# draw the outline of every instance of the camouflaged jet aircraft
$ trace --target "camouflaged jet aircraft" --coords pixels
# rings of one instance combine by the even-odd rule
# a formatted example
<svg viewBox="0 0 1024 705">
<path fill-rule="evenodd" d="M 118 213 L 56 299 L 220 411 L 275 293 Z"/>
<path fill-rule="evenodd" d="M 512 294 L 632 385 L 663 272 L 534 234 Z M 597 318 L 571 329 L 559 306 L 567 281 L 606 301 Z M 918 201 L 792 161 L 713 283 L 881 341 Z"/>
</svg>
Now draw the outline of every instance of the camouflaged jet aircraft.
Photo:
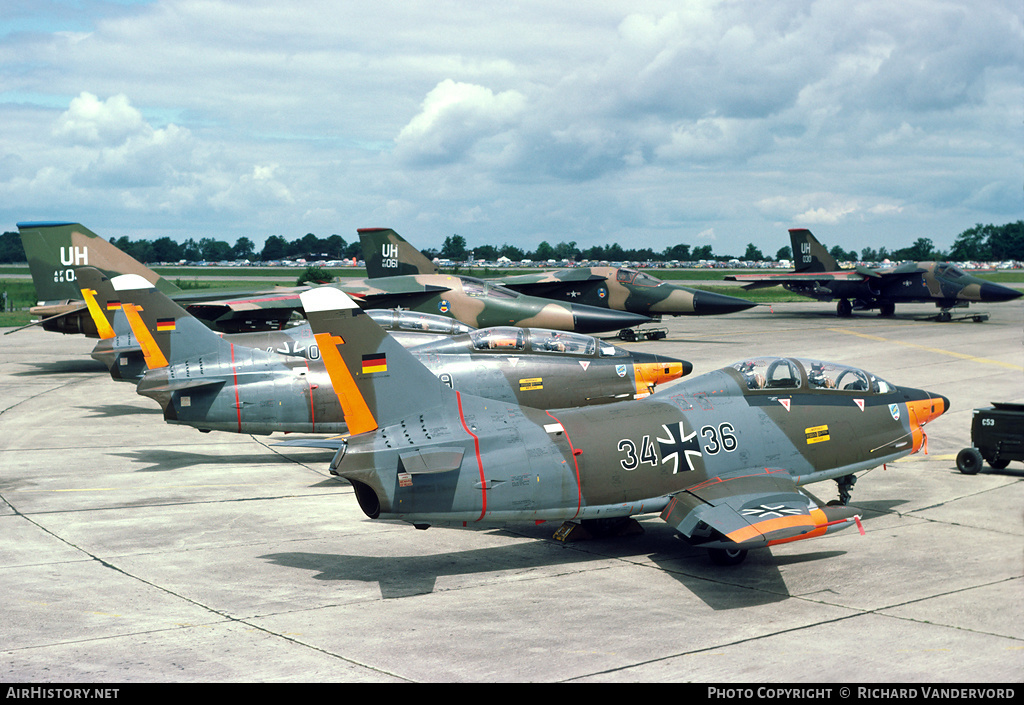
<svg viewBox="0 0 1024 705">
<path fill-rule="evenodd" d="M 109 280 L 95 269 L 83 268 L 77 272 L 83 295 L 95 313 L 118 308 L 127 320 L 146 364 L 137 391 L 158 401 L 169 423 L 189 425 L 200 429 L 262 434 L 275 432 L 342 433 L 346 429 L 342 410 L 309 332 L 288 339 L 301 341 L 302 354 L 243 346 L 233 341 L 255 338 L 256 334 L 219 336 L 137 275 L 122 275 Z M 691 364 L 663 356 L 630 352 L 586 335 L 560 331 L 500 327 L 453 335 L 411 348 L 414 355 L 445 383 L 457 390 L 531 406 L 600 404 L 646 396 L 658 384 L 688 374 Z M 401 341 L 390 333 L 388 337 L 401 347 Z M 97 327 L 109 325 L 105 318 Z"/>
<path fill-rule="evenodd" d="M 893 316 L 896 303 L 934 303 L 941 311 L 937 318 L 941 321 L 951 320 L 950 308 L 968 306 L 972 302 L 997 302 L 1008 301 L 1022 296 L 1022 292 L 966 274 L 953 264 L 933 261 L 904 263 L 898 266 L 883 268 L 856 267 L 852 269 L 842 269 L 831 255 L 806 228 L 789 230 L 796 269 L 788 273 L 742 274 L 724 276 L 725 280 L 747 282 L 745 290 L 781 285 L 790 291 L 822 301 L 838 300 L 836 313 L 840 317 L 849 317 L 853 310 L 879 309 L 881 316 Z M 977 315 L 975 321 L 985 320 Z"/>
<path fill-rule="evenodd" d="M 185 293 L 103 239 L 76 223 L 22 223 L 18 224 L 39 298 L 50 303 L 32 310 L 45 318 L 42 322 L 44 329 L 98 336 L 87 310 L 79 299 L 73 273 L 78 266 L 96 266 L 108 276 L 125 273 L 139 274 L 212 328 L 225 332 L 279 329 L 302 316 L 298 292 L 308 287 L 281 288 L 262 292 L 223 292 Z M 376 309 L 403 309 L 449 317 L 475 328 L 510 325 L 592 333 L 631 327 L 650 320 L 647 316 L 532 297 L 467 276 L 423 275 L 365 279 L 344 279 L 332 284 L 359 300 L 362 307 Z"/>
<path fill-rule="evenodd" d="M 230 332 L 276 330 L 295 320 L 299 288 L 276 287 L 262 291 L 234 291 L 186 292 L 80 224 L 64 222 L 17 223 L 39 303 L 29 311 L 41 318 L 39 324 L 46 330 L 70 334 L 83 334 L 89 337 L 99 337 L 92 318 L 81 299 L 74 272 L 78 267 L 91 266 L 99 269 L 109 276 L 131 273 L 141 276 L 216 330 Z"/>
<path fill-rule="evenodd" d="M 858 521 L 853 507 L 823 504 L 802 489 L 808 483 L 851 476 L 917 451 L 924 441 L 923 426 L 947 410 L 949 400 L 932 392 L 898 387 L 858 369 L 843 365 L 791 358 L 756 358 L 684 381 L 638 401 L 590 407 L 541 410 L 454 391 L 427 371 L 413 355 L 393 342 L 349 299 L 335 289 L 319 288 L 300 295 L 351 434 L 337 451 L 329 470 L 352 483 L 359 506 L 372 519 L 403 520 L 423 529 L 431 525 L 481 526 L 512 521 L 594 522 L 656 511 L 690 543 L 707 548 L 716 562 L 741 562 L 748 550 L 822 535 Z"/>
<path fill-rule="evenodd" d="M 744 299 L 680 286 L 628 267 L 579 267 L 549 272 L 508 277 L 496 282 L 507 289 L 542 298 L 583 304 L 613 310 L 630 312 L 652 317 L 726 314 L 749 309 L 757 304 Z M 358 229 L 369 278 L 374 278 L 400 274 L 436 274 L 438 270 L 434 263 L 393 230 L 385 228 Z"/>
</svg>

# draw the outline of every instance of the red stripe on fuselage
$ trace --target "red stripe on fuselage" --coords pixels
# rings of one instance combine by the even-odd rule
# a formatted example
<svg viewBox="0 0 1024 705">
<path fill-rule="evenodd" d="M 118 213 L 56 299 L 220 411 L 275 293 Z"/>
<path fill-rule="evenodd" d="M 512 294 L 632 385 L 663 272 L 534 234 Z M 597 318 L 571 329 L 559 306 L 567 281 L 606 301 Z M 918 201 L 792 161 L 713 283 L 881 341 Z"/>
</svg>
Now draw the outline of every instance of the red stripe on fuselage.
<svg viewBox="0 0 1024 705">
<path fill-rule="evenodd" d="M 460 392 L 456 392 L 460 421 L 464 429 L 474 440 L 474 447 L 480 475 L 482 500 L 482 510 L 480 515 L 478 521 L 483 519 L 487 510 L 487 504 L 486 483 L 482 466 L 482 461 L 480 453 L 479 439 L 469 428 L 464 419 Z"/>
<path fill-rule="evenodd" d="M 237 369 L 235 363 L 234 344 L 230 342 L 232 368 L 236 403 L 236 411 L 238 428 L 238 432 L 241 432 L 242 425 L 241 424 L 241 408 L 239 396 L 239 391 L 237 381 Z"/>
<path fill-rule="evenodd" d="M 310 412 L 311 428 L 315 433 L 315 409 L 313 396 L 314 394 L 314 388 L 311 381 L 311 375 L 308 357 L 305 361 L 307 368 L 306 380 L 309 388 L 310 402 Z"/>
</svg>

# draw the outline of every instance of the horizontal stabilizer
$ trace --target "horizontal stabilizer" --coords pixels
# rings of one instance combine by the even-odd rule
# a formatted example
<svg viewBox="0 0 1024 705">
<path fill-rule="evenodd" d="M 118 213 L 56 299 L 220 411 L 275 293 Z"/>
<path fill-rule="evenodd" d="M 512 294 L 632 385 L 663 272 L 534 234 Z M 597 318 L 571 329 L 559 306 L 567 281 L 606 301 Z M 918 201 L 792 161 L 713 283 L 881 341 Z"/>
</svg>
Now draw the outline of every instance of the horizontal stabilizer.
<svg viewBox="0 0 1024 705">
<path fill-rule="evenodd" d="M 344 446 L 346 442 L 344 438 L 340 436 L 325 437 L 322 436 L 318 437 L 307 437 L 293 438 L 273 444 L 272 445 L 276 447 L 300 447 L 325 449 L 335 451 Z"/>
<path fill-rule="evenodd" d="M 464 448 L 453 447 L 424 450 L 417 449 L 399 454 L 400 460 L 405 472 L 409 474 L 429 474 L 446 472 L 460 469 L 464 453 Z"/>
<path fill-rule="evenodd" d="M 20 327 L 9 330 L 4 333 L 6 335 L 35 326 L 52 325 L 58 320 L 64 317 L 71 316 L 76 316 L 86 309 L 86 305 L 82 303 L 74 307 L 51 316 L 42 317 L 38 320 L 29 323 Z"/>
<path fill-rule="evenodd" d="M 219 386 L 225 384 L 225 379 L 215 379 L 194 378 L 188 379 L 168 380 L 166 383 L 145 385 L 144 380 L 140 385 L 139 394 L 147 394 L 162 392 L 173 392 L 206 387 Z"/>
</svg>

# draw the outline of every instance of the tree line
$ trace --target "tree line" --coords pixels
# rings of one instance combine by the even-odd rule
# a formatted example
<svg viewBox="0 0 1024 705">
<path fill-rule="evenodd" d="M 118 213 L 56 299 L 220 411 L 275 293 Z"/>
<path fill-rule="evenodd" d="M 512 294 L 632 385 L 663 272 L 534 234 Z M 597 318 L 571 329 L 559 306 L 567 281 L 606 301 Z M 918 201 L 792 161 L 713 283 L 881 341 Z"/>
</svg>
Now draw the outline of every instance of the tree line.
<svg viewBox="0 0 1024 705">
<path fill-rule="evenodd" d="M 282 235 L 270 235 L 259 252 L 249 237 L 239 237 L 234 245 L 209 237 L 178 242 L 168 237 L 132 240 L 127 236 L 111 239 L 112 244 L 143 263 L 251 260 L 267 262 L 288 259 L 327 260 L 362 259 L 359 239 L 349 242 L 337 234 L 324 238 L 309 233 L 289 241 Z M 792 254 L 788 245 L 779 249 L 774 256 L 766 256 L 751 242 L 741 257 L 714 253 L 711 245 L 690 246 L 682 243 L 657 251 L 650 248 L 625 248 L 617 243 L 579 248 L 575 241 L 551 244 L 544 240 L 533 252 L 510 244 L 498 246 L 486 244 L 469 247 L 464 236 L 454 234 L 446 238 L 441 248 L 423 250 L 425 255 L 463 263 L 472 255 L 475 260 L 496 261 L 503 256 L 517 263 L 523 260 L 542 262 L 549 260 L 657 262 L 742 259 L 748 261 L 791 260 Z M 1024 220 L 1003 225 L 977 225 L 959 234 L 948 251 L 938 250 L 930 238 L 918 238 L 912 245 L 890 251 L 884 247 L 847 250 L 836 244 L 829 252 L 839 261 L 880 262 L 884 260 L 1024 261 Z M 22 262 L 27 261 L 17 232 L 5 232 L 0 238 L 0 263 Z"/>
</svg>

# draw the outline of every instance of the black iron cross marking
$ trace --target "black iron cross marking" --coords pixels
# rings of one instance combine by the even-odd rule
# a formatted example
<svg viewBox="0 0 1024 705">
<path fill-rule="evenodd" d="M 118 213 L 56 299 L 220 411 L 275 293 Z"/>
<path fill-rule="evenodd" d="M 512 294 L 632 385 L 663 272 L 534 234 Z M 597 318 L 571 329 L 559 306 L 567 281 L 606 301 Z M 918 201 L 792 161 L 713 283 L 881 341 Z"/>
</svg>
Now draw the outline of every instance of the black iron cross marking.
<svg viewBox="0 0 1024 705">
<path fill-rule="evenodd" d="M 702 456 L 699 443 L 695 431 L 691 431 L 687 436 L 682 420 L 673 426 L 663 425 L 664 430 L 668 437 L 664 438 L 658 437 L 659 449 L 663 464 L 670 459 L 673 461 L 673 474 L 680 472 L 679 463 L 680 451 L 683 455 L 687 466 L 683 471 L 695 471 L 692 458 Z"/>
</svg>

